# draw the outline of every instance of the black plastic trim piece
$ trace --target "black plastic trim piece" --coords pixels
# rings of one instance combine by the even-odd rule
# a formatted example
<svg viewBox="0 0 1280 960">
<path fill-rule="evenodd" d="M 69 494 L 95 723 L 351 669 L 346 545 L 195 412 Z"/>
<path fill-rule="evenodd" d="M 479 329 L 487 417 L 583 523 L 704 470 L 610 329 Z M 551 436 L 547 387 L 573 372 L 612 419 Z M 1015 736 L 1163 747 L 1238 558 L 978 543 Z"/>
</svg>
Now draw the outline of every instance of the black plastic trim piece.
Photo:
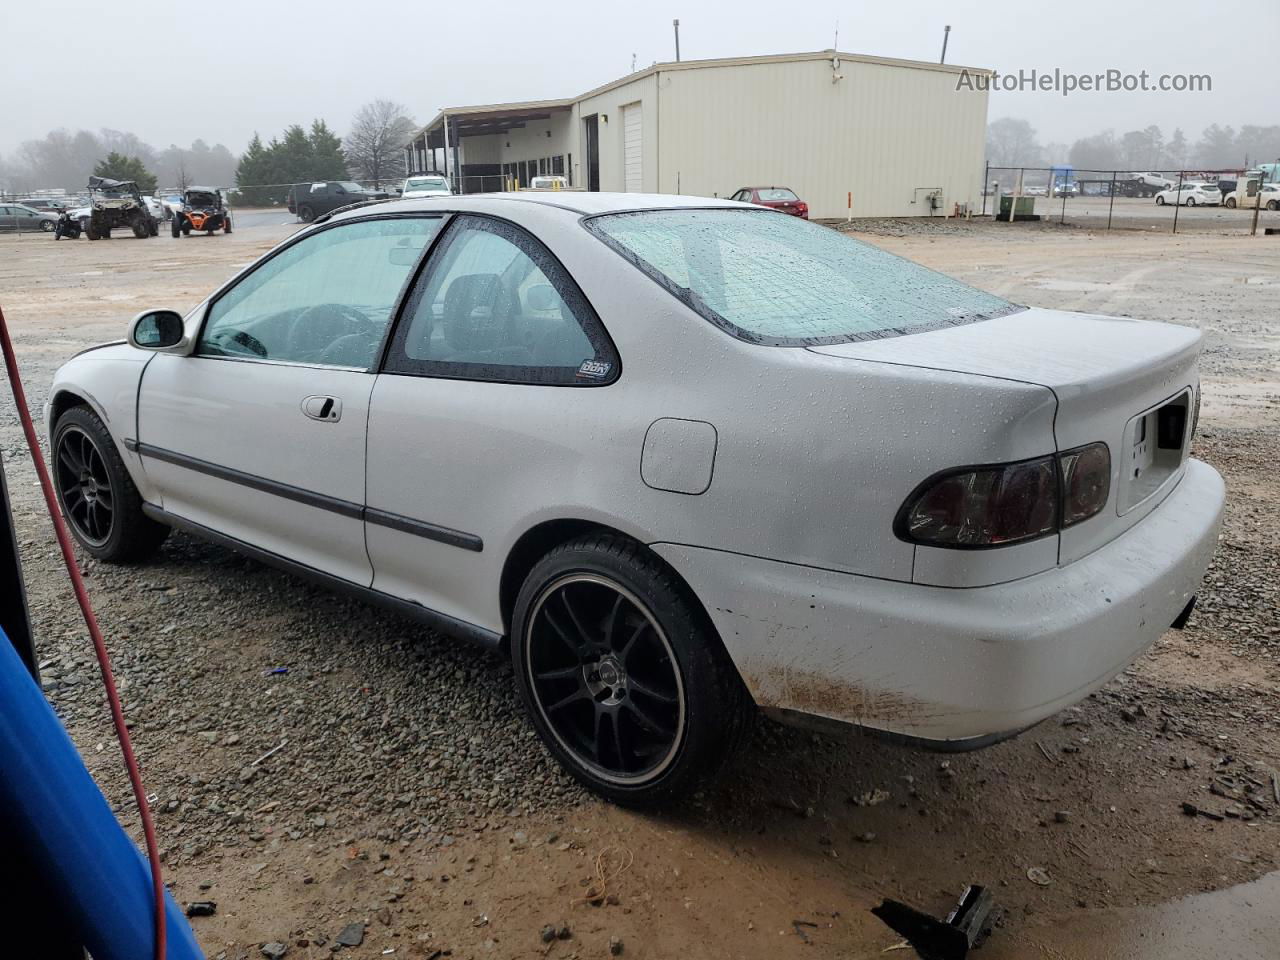
<svg viewBox="0 0 1280 960">
<path fill-rule="evenodd" d="M 760 711 L 776 722 L 790 727 L 839 736 L 851 732 L 865 735 L 883 742 L 936 753 L 962 753 L 980 750 L 1019 736 L 1044 721 L 1038 721 L 1025 727 L 967 738 L 944 740 L 918 737 L 786 708 L 764 707 Z"/>
<path fill-rule="evenodd" d="M 374 508 L 365 508 L 365 522 L 430 539 L 475 552 L 481 552 L 483 548 L 483 540 L 478 536 L 449 528 L 417 520 Z"/>
<path fill-rule="evenodd" d="M 149 503 L 143 503 L 143 512 L 152 519 L 306 579 L 333 590 L 385 608 L 444 633 L 474 643 L 488 650 L 500 651 L 505 637 L 499 633 L 426 607 L 335 576 L 227 536 L 195 522 L 179 517 Z"/>
<path fill-rule="evenodd" d="M 483 551 L 483 541 L 479 536 L 311 491 L 265 478 L 134 440 L 125 440 L 126 448 L 148 457 L 330 512 L 476 552 Z"/>
</svg>

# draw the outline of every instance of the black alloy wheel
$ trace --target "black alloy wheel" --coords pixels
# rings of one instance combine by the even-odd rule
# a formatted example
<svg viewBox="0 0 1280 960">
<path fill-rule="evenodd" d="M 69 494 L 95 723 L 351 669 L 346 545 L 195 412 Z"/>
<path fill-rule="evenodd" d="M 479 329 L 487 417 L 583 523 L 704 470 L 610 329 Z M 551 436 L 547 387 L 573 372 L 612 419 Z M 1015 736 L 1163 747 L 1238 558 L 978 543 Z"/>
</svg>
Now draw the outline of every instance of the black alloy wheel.
<svg viewBox="0 0 1280 960">
<path fill-rule="evenodd" d="M 586 787 L 613 801 L 632 806 L 652 806 L 679 799 L 699 790 L 734 752 L 755 712 L 750 698 L 711 621 L 690 589 L 664 561 L 643 545 L 614 533 L 600 532 L 556 546 L 531 568 L 515 600 L 511 621 L 511 657 L 521 697 L 544 744 L 565 769 Z"/>
<path fill-rule="evenodd" d="M 533 606 L 526 650 L 533 697 L 543 719 L 562 746 L 603 780 L 624 784 L 652 780 L 670 763 L 683 734 L 685 719 L 684 691 L 669 640 L 642 602 L 617 582 L 595 574 L 575 572 L 549 583 Z"/>
<path fill-rule="evenodd" d="M 58 439 L 56 470 L 57 484 L 65 515 L 79 538 L 89 547 L 103 547 L 111 536 L 115 516 L 115 495 L 105 458 L 92 437 L 81 426 L 73 425 L 63 430 Z"/>
</svg>

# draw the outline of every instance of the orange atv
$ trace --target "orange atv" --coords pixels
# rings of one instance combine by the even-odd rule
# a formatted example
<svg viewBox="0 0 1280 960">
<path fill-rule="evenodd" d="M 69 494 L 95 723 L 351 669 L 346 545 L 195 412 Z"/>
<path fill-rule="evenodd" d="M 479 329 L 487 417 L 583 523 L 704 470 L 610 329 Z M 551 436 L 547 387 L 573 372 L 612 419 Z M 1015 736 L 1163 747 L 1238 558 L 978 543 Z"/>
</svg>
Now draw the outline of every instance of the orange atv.
<svg viewBox="0 0 1280 960">
<path fill-rule="evenodd" d="M 225 204 L 220 190 L 209 187 L 193 187 L 186 188 L 183 194 L 181 207 L 174 212 L 171 229 L 173 237 L 187 236 L 193 231 L 203 231 L 210 235 L 219 229 L 228 234 L 232 232 L 231 215 Z"/>
</svg>

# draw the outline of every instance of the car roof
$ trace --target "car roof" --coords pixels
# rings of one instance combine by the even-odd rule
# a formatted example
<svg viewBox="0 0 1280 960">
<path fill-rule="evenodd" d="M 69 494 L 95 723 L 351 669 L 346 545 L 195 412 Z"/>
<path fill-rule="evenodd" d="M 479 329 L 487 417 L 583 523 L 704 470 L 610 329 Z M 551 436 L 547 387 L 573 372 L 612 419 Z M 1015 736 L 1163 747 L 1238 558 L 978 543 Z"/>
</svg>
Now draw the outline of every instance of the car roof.
<svg viewBox="0 0 1280 960">
<path fill-rule="evenodd" d="M 440 210 L 443 205 L 460 212 L 516 213 L 523 204 L 540 204 L 565 210 L 582 215 L 592 215 L 650 210 L 705 208 L 709 207 L 742 208 L 742 204 L 722 199 L 688 196 L 653 194 L 585 192 L 568 190 L 543 193 L 490 193 L 402 199 L 365 204 L 337 213 L 332 219 L 336 220 L 367 213 L 371 209 L 400 212 Z"/>
</svg>

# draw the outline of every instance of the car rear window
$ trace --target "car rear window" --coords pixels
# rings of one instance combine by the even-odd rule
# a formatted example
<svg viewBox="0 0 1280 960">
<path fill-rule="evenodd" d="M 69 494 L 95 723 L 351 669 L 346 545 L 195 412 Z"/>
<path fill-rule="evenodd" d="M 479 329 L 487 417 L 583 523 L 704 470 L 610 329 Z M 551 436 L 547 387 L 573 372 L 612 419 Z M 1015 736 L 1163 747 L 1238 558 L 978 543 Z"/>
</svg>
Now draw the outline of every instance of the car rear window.
<svg viewBox="0 0 1280 960">
<path fill-rule="evenodd" d="M 792 190 L 785 188 L 762 188 L 757 191 L 760 201 L 794 201 L 799 200 L 797 196 Z"/>
<path fill-rule="evenodd" d="M 741 340 L 768 345 L 801 346 L 884 338 L 963 324 L 1004 315 L 1024 308 L 824 226 L 762 210 L 736 209 L 679 209 L 602 215 L 585 221 L 590 230 L 695 311 Z"/>
</svg>

